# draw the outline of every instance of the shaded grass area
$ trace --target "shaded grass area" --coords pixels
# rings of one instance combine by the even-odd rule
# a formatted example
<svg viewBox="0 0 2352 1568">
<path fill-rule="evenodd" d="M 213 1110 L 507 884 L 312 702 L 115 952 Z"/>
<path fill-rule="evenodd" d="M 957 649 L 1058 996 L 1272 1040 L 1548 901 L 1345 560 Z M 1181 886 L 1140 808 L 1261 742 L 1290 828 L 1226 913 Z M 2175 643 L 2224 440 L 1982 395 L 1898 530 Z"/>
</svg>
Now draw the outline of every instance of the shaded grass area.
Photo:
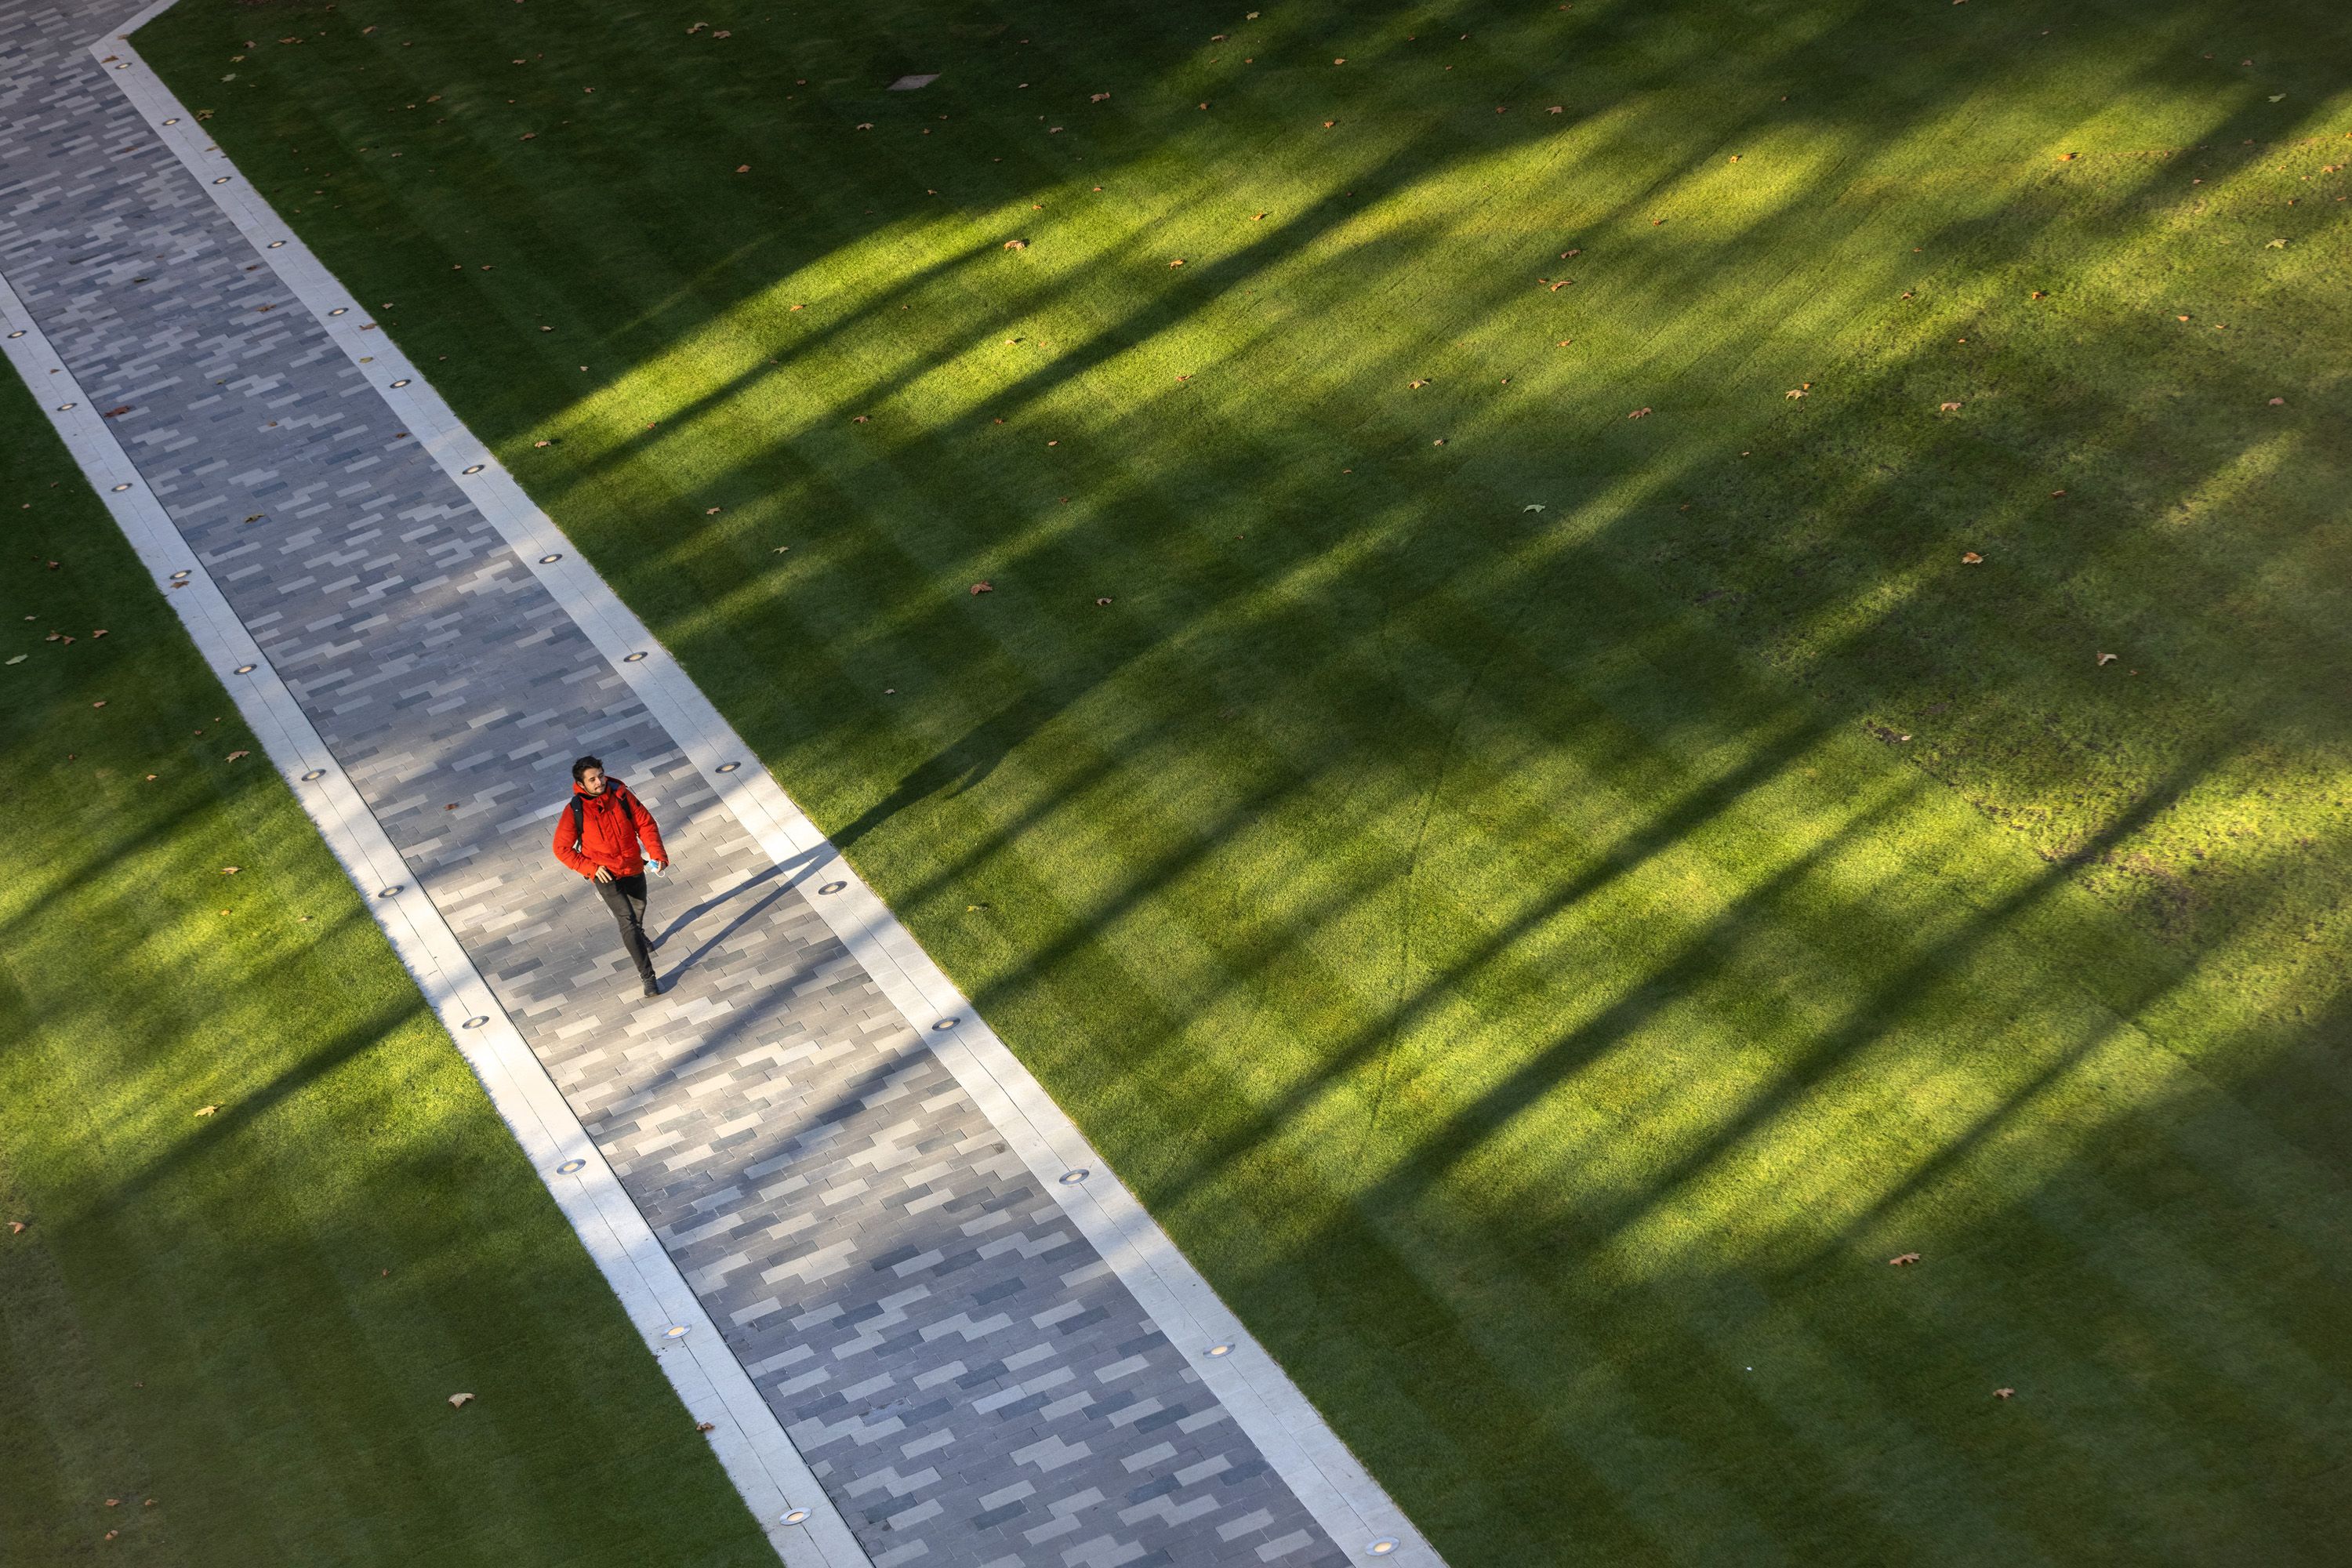
<svg viewBox="0 0 2352 1568">
<path fill-rule="evenodd" d="M 0 382 L 0 499 L 12 548 L 0 574 L 0 681 L 11 805 L 11 871 L 0 883 L 0 1562 L 15 1563 L 773 1563 L 774 1556 L 615 1301 L 287 788 L 264 760 L 139 563 L 12 374 Z"/>
<path fill-rule="evenodd" d="M 391 0 L 367 10 L 185 0 L 140 42 L 260 184 L 714 696 L 1454 1562 L 2324 1560 L 2345 1438 L 2346 879 L 2345 257 L 2352 26 L 2334 6 L 1708 5 L 1171 6 L 740 5 L 704 13 Z"/>
</svg>

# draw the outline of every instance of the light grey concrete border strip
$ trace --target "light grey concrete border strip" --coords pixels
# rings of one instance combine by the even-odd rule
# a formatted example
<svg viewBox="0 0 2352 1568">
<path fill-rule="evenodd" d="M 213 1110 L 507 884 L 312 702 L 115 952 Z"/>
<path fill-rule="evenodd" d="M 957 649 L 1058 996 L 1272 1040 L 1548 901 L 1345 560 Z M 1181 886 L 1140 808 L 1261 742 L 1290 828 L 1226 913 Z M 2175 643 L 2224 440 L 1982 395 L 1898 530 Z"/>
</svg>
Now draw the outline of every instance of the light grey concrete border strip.
<svg viewBox="0 0 2352 1568">
<path fill-rule="evenodd" d="M 600 647 L 736 816 L 779 864 L 794 861 L 821 916 L 906 1017 L 933 1041 L 940 1058 L 1324 1529 L 1349 1554 L 1438 1568 L 1444 1562 L 1391 1499 L 923 949 L 788 795 L 659 643 L 430 385 L 196 123 L 131 45 L 128 27 L 90 46 L 131 102 L 352 361 L 369 371 L 384 401 Z M 158 0 L 139 20 L 166 10 L 172 0 Z"/>
<path fill-rule="evenodd" d="M 431 901 L 409 884 L 406 865 L 341 767 L 5 277 L 0 275 L 0 346 L 129 540 L 331 849 L 368 900 L 369 909 L 623 1306 L 625 1314 L 697 1422 L 713 1423 L 709 1437 L 719 1458 L 788 1568 L 870 1568 L 870 1563 L 675 1265 Z M 799 1526 L 781 1522 L 787 1510 L 812 1510 Z"/>
</svg>

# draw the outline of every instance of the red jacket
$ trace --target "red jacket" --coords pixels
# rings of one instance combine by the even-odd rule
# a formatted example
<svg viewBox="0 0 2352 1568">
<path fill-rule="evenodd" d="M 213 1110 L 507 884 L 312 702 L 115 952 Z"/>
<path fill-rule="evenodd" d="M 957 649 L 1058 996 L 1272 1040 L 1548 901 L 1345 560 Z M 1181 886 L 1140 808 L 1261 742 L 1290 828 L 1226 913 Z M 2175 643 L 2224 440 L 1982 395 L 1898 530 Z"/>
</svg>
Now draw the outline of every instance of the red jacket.
<svg viewBox="0 0 2352 1568">
<path fill-rule="evenodd" d="M 592 878 L 600 865 L 620 877 L 642 873 L 648 858 L 667 865 L 668 858 L 656 825 L 645 805 L 620 780 L 608 778 L 602 794 L 591 797 L 575 783 L 574 803 L 580 807 L 575 849 L 575 810 L 569 804 L 558 816 L 552 845 L 556 858 L 583 876 Z"/>
</svg>

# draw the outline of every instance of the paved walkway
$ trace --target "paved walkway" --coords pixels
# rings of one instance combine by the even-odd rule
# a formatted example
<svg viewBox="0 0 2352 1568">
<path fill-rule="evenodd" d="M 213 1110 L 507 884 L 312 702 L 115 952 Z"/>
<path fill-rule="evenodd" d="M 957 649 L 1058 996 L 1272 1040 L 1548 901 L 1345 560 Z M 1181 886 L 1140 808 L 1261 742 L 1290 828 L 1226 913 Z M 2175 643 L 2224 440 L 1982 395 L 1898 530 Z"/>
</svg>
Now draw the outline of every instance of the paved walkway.
<svg viewBox="0 0 2352 1568">
<path fill-rule="evenodd" d="M 1202 1377 L 1209 1345 L 1173 1342 L 1073 1217 L 1072 1200 L 1006 1134 L 812 902 L 803 884 L 847 875 L 825 850 L 779 862 L 721 798 L 727 782 L 670 733 L 541 561 L 520 556 L 370 364 L 383 344 L 301 300 L 170 146 L 88 44 L 126 19 L 117 7 L 0 0 L 0 269 L 63 379 L 20 360 L 38 395 L 71 382 L 97 407 L 149 492 L 324 743 L 430 900 L 684 1277 L 864 1552 L 875 1564 L 1339 1563 L 1371 1549 L 1369 1530 L 1339 1545 L 1327 1502 L 1319 1521 Z M 602 906 L 546 850 L 572 754 L 594 750 L 659 813 L 679 868 L 653 897 L 665 996 L 641 1000 Z"/>
</svg>

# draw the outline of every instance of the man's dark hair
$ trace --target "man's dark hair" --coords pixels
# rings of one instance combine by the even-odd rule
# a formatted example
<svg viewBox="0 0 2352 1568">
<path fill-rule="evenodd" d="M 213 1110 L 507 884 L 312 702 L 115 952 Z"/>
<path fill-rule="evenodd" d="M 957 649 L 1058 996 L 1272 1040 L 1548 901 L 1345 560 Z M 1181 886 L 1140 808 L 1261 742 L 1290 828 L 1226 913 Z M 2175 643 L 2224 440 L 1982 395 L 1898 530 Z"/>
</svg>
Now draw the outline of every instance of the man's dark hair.
<svg viewBox="0 0 2352 1568">
<path fill-rule="evenodd" d="M 572 765 L 572 777 L 575 784 L 580 782 L 587 770 L 593 768 L 601 770 L 604 764 L 598 757 L 592 755 L 584 755 L 576 759 Z"/>
</svg>

